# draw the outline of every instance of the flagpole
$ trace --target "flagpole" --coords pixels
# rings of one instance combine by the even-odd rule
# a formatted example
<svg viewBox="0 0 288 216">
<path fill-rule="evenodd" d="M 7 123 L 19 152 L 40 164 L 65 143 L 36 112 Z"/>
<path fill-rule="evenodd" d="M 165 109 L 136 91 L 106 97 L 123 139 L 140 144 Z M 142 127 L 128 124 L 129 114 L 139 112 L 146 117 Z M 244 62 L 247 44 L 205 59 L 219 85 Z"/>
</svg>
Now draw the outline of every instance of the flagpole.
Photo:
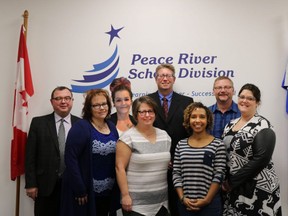
<svg viewBox="0 0 288 216">
<path fill-rule="evenodd" d="M 29 13 L 27 10 L 25 10 L 23 16 L 24 20 L 23 24 L 25 28 L 26 31 L 24 31 L 25 39 L 27 38 L 28 23 L 28 19 Z"/>
<path fill-rule="evenodd" d="M 16 185 L 17 183 L 16 188 L 16 205 L 15 212 L 15 216 L 19 216 L 19 212 L 20 200 L 20 182 L 21 184 L 20 180 L 20 176 L 17 176 Z"/>
<path fill-rule="evenodd" d="M 20 194 L 21 176 L 17 176 L 16 185 L 16 201 L 15 216 L 19 216 L 20 199 Z M 23 15 L 22 15 L 24 19 L 23 24 L 23 25 L 25 28 L 24 34 L 25 38 L 26 41 L 27 39 L 28 20 L 29 12 L 26 10 L 25 10 Z"/>
</svg>

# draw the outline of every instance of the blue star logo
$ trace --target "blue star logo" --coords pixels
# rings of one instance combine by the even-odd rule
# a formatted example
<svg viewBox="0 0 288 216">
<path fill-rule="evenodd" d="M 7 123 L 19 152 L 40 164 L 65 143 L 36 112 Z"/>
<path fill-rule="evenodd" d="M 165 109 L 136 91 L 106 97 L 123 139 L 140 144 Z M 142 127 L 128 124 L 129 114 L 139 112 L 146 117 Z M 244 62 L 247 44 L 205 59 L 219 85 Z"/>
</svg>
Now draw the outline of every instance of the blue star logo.
<svg viewBox="0 0 288 216">
<path fill-rule="evenodd" d="M 119 66 L 119 60 L 120 58 L 118 54 L 118 48 L 117 44 L 114 50 L 114 51 L 107 59 L 102 62 L 95 64 L 93 64 L 93 69 L 84 72 L 83 79 L 81 80 L 72 80 L 77 83 L 75 84 L 71 84 L 71 88 L 72 92 L 79 93 L 83 93 L 91 89 L 103 88 L 107 86 L 116 78 L 118 74 L 120 69 Z M 105 33 L 110 35 L 110 38 L 109 47 L 115 37 L 120 38 L 118 34 L 124 27 L 118 29 L 114 29 L 114 28 L 111 24 L 111 29 L 109 32 L 105 32 Z"/>
<path fill-rule="evenodd" d="M 114 29 L 114 28 L 111 24 L 111 30 L 108 32 L 105 33 L 110 35 L 110 39 L 109 44 L 109 46 L 115 37 L 116 37 L 120 39 L 119 35 L 118 34 L 124 27 L 118 29 Z"/>
</svg>

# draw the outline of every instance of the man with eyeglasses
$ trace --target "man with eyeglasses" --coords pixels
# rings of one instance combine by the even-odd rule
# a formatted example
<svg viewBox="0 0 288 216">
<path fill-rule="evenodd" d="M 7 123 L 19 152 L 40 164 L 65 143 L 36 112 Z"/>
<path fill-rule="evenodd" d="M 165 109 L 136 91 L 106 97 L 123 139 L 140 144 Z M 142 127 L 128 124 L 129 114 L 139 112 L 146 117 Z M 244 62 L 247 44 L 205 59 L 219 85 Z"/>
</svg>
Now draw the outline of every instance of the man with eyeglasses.
<svg viewBox="0 0 288 216">
<path fill-rule="evenodd" d="M 175 69 L 173 65 L 169 64 L 161 64 L 156 68 L 155 79 L 158 89 L 159 90 L 148 95 L 156 102 L 158 106 L 156 118 L 154 122 L 154 126 L 164 130 L 168 133 L 172 140 L 170 152 L 171 152 L 171 166 L 168 172 L 169 206 L 170 214 L 174 216 L 178 216 L 179 214 L 177 210 L 178 195 L 176 193 L 172 181 L 172 167 L 174 156 L 175 148 L 177 144 L 180 140 L 189 136 L 187 132 L 183 126 L 183 118 L 184 110 L 187 106 L 193 102 L 193 98 L 188 97 L 177 93 L 172 89 L 176 79 L 175 74 Z M 167 103 L 167 107 L 163 106 L 165 99 Z M 167 111 L 167 116 L 165 113 L 165 108 Z"/>
<path fill-rule="evenodd" d="M 233 119 L 240 117 L 241 114 L 236 103 L 233 100 L 234 90 L 233 81 L 228 77 L 224 76 L 220 76 L 215 79 L 213 87 L 213 92 L 216 99 L 216 103 L 210 106 L 209 108 L 212 112 L 214 117 L 214 121 L 213 128 L 211 132 L 211 134 L 217 138 L 222 138 L 223 131 L 226 124 L 230 122 Z"/>
<path fill-rule="evenodd" d="M 61 187 L 61 178 L 65 167 L 63 158 L 65 143 L 65 139 L 73 123 L 75 123 L 79 118 L 70 114 L 73 104 L 73 96 L 71 90 L 63 85 L 55 88 L 52 92 L 50 101 L 53 108 L 54 112 L 50 114 L 33 118 L 31 123 L 26 146 L 25 169 L 26 193 L 30 198 L 34 200 L 34 215 L 48 216 L 55 215 L 55 216 L 59 215 Z M 61 135 L 62 141 L 58 140 Z"/>
</svg>

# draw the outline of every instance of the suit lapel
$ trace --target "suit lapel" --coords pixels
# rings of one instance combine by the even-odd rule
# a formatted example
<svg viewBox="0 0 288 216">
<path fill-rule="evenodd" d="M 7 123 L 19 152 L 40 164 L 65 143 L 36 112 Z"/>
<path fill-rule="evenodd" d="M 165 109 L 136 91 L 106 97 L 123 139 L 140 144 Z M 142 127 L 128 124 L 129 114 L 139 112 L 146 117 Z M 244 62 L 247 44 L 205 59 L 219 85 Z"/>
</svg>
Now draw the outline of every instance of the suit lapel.
<svg viewBox="0 0 288 216">
<path fill-rule="evenodd" d="M 56 126 L 54 113 L 53 113 L 47 116 L 47 126 L 48 130 L 47 133 L 49 133 L 53 140 L 54 145 L 56 149 L 59 153 L 60 155 L 59 147 L 57 131 Z M 75 116 L 72 116 L 71 114 L 71 124 L 75 123 L 79 118 Z"/>
<path fill-rule="evenodd" d="M 50 133 L 53 140 L 54 145 L 55 143 L 55 148 L 56 148 L 58 152 L 59 150 L 59 146 L 58 142 L 57 131 L 55 121 L 54 113 L 51 113 L 53 114 L 47 116 L 47 124 L 49 125 L 47 125 L 49 132 Z"/>
<path fill-rule="evenodd" d="M 167 121 L 168 122 L 170 121 L 173 115 L 174 115 L 178 108 L 181 103 L 181 101 L 180 101 L 177 93 L 173 92 L 173 93 L 170 106 L 169 109 Z"/>
<path fill-rule="evenodd" d="M 78 119 L 79 121 L 79 118 L 73 115 L 71 115 L 71 122 L 72 126 Z"/>
<path fill-rule="evenodd" d="M 163 121 L 167 121 L 166 120 L 163 108 L 161 104 L 160 98 L 158 92 L 158 91 L 154 93 L 151 95 L 151 96 L 153 100 L 157 103 L 158 109 L 158 114 L 157 112 L 158 117 L 162 119 Z M 169 117 L 169 114 L 168 115 Z"/>
</svg>

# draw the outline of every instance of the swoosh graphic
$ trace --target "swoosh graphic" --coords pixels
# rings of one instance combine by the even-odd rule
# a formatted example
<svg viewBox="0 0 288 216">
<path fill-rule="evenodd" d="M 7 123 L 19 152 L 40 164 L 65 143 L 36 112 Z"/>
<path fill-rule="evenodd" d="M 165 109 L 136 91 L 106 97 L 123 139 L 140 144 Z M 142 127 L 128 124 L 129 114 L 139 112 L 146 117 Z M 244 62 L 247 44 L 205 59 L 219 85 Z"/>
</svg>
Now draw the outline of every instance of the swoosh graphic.
<svg viewBox="0 0 288 216">
<path fill-rule="evenodd" d="M 105 61 L 101 63 L 97 64 L 95 64 L 93 65 L 94 69 L 89 71 L 85 71 L 88 72 L 93 72 L 101 70 L 109 66 L 111 63 L 112 62 L 114 61 L 118 53 L 118 47 L 116 46 L 115 50 L 111 57 Z"/>
<path fill-rule="evenodd" d="M 72 91 L 72 92 L 79 93 L 83 93 L 87 91 L 92 89 L 103 88 L 107 86 L 117 77 L 119 70 L 118 68 L 116 72 L 110 79 L 109 79 L 101 83 L 94 85 L 87 86 L 83 86 L 71 85 Z"/>
<path fill-rule="evenodd" d="M 116 68 L 118 66 L 119 60 L 119 56 L 117 60 L 112 67 L 103 72 L 99 74 L 89 75 L 85 75 L 83 76 L 84 80 L 73 80 L 77 82 L 82 82 L 86 83 L 89 82 L 93 82 L 104 79 L 104 78 L 113 73 L 113 72 Z"/>
<path fill-rule="evenodd" d="M 91 75 L 83 75 L 83 80 L 72 80 L 75 82 L 79 83 L 79 85 L 75 84 L 75 85 L 71 84 L 71 88 L 72 92 L 79 93 L 83 93 L 87 91 L 88 90 L 98 88 L 103 88 L 107 86 L 117 77 L 119 70 L 118 66 L 120 57 L 118 55 L 118 48 L 117 45 L 112 55 L 106 60 L 105 61 L 98 64 L 94 64 L 92 70 L 86 71 L 84 71 L 90 73 L 92 72 L 95 74 Z M 105 80 L 105 78 L 111 76 L 108 80 Z M 114 60 L 115 62 L 112 66 L 110 66 Z M 98 82 L 98 85 L 93 83 Z M 103 73 L 103 69 L 107 69 L 104 71 Z M 116 61 L 115 60 L 117 57 Z M 97 74 L 94 73 L 96 72 Z"/>
</svg>

